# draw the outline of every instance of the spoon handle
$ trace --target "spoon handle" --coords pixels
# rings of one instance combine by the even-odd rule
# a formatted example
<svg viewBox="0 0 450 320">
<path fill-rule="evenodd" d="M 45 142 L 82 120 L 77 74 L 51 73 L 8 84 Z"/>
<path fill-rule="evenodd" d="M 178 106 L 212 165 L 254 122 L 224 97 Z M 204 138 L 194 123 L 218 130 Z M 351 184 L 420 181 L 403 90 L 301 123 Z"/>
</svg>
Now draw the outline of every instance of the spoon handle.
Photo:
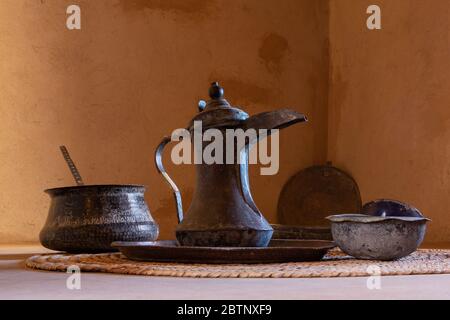
<svg viewBox="0 0 450 320">
<path fill-rule="evenodd" d="M 60 149 L 66 162 L 67 163 L 70 170 L 77 185 L 79 186 L 83 186 L 85 184 L 84 183 L 79 172 L 76 167 L 72 159 L 71 158 L 67 149 L 65 146 L 60 146 Z"/>
</svg>

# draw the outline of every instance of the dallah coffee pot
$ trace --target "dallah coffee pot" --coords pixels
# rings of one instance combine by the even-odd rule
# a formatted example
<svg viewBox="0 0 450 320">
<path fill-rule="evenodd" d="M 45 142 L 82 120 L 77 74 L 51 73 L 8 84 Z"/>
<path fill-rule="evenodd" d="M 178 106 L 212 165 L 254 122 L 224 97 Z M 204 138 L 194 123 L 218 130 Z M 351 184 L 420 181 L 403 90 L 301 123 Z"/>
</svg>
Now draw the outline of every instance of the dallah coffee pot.
<svg viewBox="0 0 450 320">
<path fill-rule="evenodd" d="M 248 159 L 250 146 L 260 139 L 271 133 L 270 129 L 280 129 L 296 123 L 306 121 L 305 115 L 285 109 L 261 113 L 250 117 L 247 113 L 236 107 L 231 106 L 223 97 L 224 91 L 217 82 L 213 82 L 209 90 L 210 99 L 207 103 L 199 104 L 199 112 L 191 121 L 187 129 L 191 133 L 198 129 L 198 124 L 201 123 L 201 134 L 210 129 L 216 129 L 225 136 L 227 129 L 242 129 L 245 133 L 249 128 L 258 133 L 254 139 L 247 137 L 243 146 L 235 148 L 232 155 L 223 142 L 223 161 L 208 164 L 204 163 L 196 164 L 196 186 L 192 202 L 184 217 L 180 191 L 166 172 L 162 163 L 162 155 L 164 147 L 171 141 L 171 137 L 165 137 L 156 149 L 155 158 L 157 168 L 174 191 L 179 225 L 176 230 L 176 236 L 179 243 L 184 246 L 219 246 L 262 247 L 267 246 L 272 236 L 273 229 L 258 209 L 252 198 L 249 187 L 248 172 Z M 199 145 L 194 144 L 194 152 L 202 153 L 212 141 L 202 141 Z M 268 130 L 266 135 L 259 134 L 262 129 Z"/>
</svg>

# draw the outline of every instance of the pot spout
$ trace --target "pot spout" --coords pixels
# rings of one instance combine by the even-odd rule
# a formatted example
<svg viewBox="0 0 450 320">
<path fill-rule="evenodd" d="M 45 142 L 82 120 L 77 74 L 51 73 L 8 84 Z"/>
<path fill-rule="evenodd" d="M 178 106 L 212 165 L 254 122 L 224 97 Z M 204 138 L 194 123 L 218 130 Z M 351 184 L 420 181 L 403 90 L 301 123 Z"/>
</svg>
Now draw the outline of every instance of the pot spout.
<svg viewBox="0 0 450 320">
<path fill-rule="evenodd" d="M 246 121 L 244 125 L 244 129 L 255 129 L 257 132 L 261 129 L 271 130 L 274 129 L 282 129 L 284 128 L 300 122 L 307 122 L 307 117 L 303 114 L 299 113 L 293 110 L 285 109 L 281 109 L 283 110 L 278 110 L 260 113 L 250 117 Z M 267 133 L 270 134 L 270 131 Z"/>
</svg>

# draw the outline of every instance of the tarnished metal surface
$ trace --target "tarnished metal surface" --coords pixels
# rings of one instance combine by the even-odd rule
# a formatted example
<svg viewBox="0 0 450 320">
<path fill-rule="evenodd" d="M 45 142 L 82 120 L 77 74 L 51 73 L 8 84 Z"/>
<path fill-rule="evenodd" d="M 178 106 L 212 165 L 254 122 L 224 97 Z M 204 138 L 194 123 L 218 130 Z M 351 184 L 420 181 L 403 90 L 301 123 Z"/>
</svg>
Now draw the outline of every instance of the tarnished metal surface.
<svg viewBox="0 0 450 320">
<path fill-rule="evenodd" d="M 243 263 L 247 264 L 256 263 L 276 263 L 285 262 L 316 261 L 321 260 L 328 250 L 336 246 L 332 241 L 308 240 L 272 240 L 268 247 L 197 247 L 181 246 L 175 241 L 136 242 L 132 243 L 126 242 L 117 242 L 112 244 L 117 248 L 126 256 L 132 260 L 170 262 L 185 263 L 209 263 L 232 264 Z"/>
<path fill-rule="evenodd" d="M 352 177 L 343 171 L 332 166 L 329 162 L 327 165 L 314 166 L 302 170 L 290 178 L 283 188 L 279 198 L 277 211 L 279 223 L 287 225 L 293 225 L 305 227 L 330 227 L 329 222 L 325 219 L 328 215 L 343 213 L 356 213 L 360 212 L 362 203 L 358 186 Z"/>
<path fill-rule="evenodd" d="M 156 240 L 158 236 L 158 226 L 151 216 L 144 198 L 145 187 L 137 185 L 91 185 L 87 186 L 68 187 L 49 189 L 45 191 L 51 198 L 51 203 L 46 223 L 40 234 L 40 240 L 43 246 L 52 250 L 65 251 L 72 253 L 85 252 L 101 252 L 114 251 L 110 244 L 114 241 L 149 241 Z"/>
<path fill-rule="evenodd" d="M 234 151 L 234 164 L 226 164 L 226 149 L 224 140 L 223 164 L 196 164 L 197 173 L 196 186 L 194 197 L 188 211 L 184 216 L 181 198 L 178 188 L 166 172 L 162 163 L 162 155 L 164 148 L 168 142 L 168 138 L 164 138 L 157 148 L 155 153 L 156 167 L 172 188 L 176 202 L 178 218 L 180 222 L 176 231 L 177 240 L 184 246 L 201 246 L 262 247 L 267 246 L 274 231 L 258 209 L 251 196 L 248 180 L 248 157 L 249 145 L 257 141 L 248 141 L 244 148 Z M 191 122 L 188 129 L 193 131 L 193 121 L 202 121 L 203 130 L 210 128 L 216 128 L 225 135 L 225 129 L 269 129 L 282 128 L 299 122 L 306 121 L 306 116 L 291 110 L 279 110 L 255 115 L 251 117 L 238 108 L 231 106 L 223 97 L 223 90 L 217 83 L 213 83 L 210 89 L 211 100 L 200 108 L 200 112 Z M 202 150 L 211 142 L 203 142 Z"/>
<path fill-rule="evenodd" d="M 392 216 L 388 217 L 361 215 L 362 214 L 349 214 L 345 215 L 338 215 L 327 217 L 331 222 L 332 235 L 335 242 L 344 252 L 358 259 L 392 260 L 404 257 L 415 251 L 422 242 L 425 236 L 427 219 L 422 217 L 396 217 Z"/>
</svg>

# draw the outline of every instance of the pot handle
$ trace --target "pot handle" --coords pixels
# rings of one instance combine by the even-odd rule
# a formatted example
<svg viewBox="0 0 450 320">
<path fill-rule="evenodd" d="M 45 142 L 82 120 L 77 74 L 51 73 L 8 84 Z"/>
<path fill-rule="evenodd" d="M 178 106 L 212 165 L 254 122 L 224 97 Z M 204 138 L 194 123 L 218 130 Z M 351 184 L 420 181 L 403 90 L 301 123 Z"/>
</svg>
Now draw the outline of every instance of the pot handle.
<svg viewBox="0 0 450 320">
<path fill-rule="evenodd" d="M 178 223 L 181 223 L 183 219 L 183 210 L 181 194 L 177 186 L 167 173 L 163 165 L 162 158 L 163 151 L 166 145 L 171 141 L 171 137 L 167 136 L 166 135 L 158 146 L 155 152 L 155 162 L 158 172 L 161 173 L 164 178 L 169 185 L 172 189 L 176 204 Z"/>
</svg>

